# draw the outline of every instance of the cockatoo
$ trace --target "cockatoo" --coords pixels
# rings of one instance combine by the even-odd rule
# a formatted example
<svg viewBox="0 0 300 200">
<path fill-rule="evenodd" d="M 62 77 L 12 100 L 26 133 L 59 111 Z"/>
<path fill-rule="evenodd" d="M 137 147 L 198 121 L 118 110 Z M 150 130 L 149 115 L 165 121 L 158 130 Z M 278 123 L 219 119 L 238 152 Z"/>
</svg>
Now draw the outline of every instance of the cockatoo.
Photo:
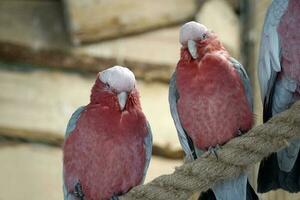
<svg viewBox="0 0 300 200">
<path fill-rule="evenodd" d="M 241 64 L 236 60 L 230 56 L 215 34 L 207 29 L 204 25 L 192 21 L 183 25 L 180 31 L 181 55 L 176 70 L 171 79 L 169 89 L 169 100 L 171 113 L 176 127 L 179 139 L 188 160 L 196 159 L 204 152 L 208 150 L 213 150 L 220 145 L 222 145 L 231 139 L 248 131 L 253 126 L 252 99 L 251 86 L 246 72 Z M 206 199 L 229 200 L 236 199 L 243 200 L 258 199 L 254 191 L 248 182 L 246 173 L 242 173 L 239 177 L 223 181 L 215 185 L 212 189 L 200 196 L 200 199 Z"/>
<path fill-rule="evenodd" d="M 142 111 L 135 79 L 134 74 L 127 68 L 119 66 L 115 66 L 99 73 L 92 89 L 89 104 L 76 110 L 70 120 L 67 127 L 65 140 L 63 148 L 63 166 L 64 200 L 97 200 L 118 199 L 118 196 L 127 192 L 133 187 L 142 183 L 146 174 L 150 161 L 152 149 L 152 137 L 150 127 Z"/>
<path fill-rule="evenodd" d="M 300 0 L 273 0 L 267 12 L 263 29 L 261 40 L 260 55 L 258 69 L 258 75 L 260 83 L 261 94 L 263 105 L 263 118 L 264 122 L 268 121 L 271 117 L 287 109 L 296 101 L 300 99 Z M 258 177 L 258 192 L 263 193 L 280 188 L 292 192 L 300 192 L 300 160 L 299 156 L 300 138 L 290 142 L 290 146 L 272 154 L 261 162 Z"/>
</svg>

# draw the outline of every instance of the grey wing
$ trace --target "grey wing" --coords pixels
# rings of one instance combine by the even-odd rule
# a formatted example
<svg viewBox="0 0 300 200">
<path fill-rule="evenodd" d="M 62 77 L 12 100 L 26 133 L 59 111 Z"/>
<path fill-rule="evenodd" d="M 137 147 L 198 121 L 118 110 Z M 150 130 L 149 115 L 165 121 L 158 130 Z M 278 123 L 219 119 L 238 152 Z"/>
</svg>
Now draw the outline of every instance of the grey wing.
<svg viewBox="0 0 300 200">
<path fill-rule="evenodd" d="M 294 166 L 296 161 L 297 160 L 300 148 L 300 139 L 298 138 L 289 142 L 289 146 L 277 152 L 277 157 L 278 165 L 281 170 L 285 172 L 290 172 Z"/>
<path fill-rule="evenodd" d="M 221 200 L 224 199 L 229 200 L 233 199 L 246 200 L 247 186 L 247 176 L 245 172 L 243 172 L 237 177 L 229 179 L 224 180 L 217 183 L 212 189 L 215 195 L 217 200 Z"/>
<path fill-rule="evenodd" d="M 153 141 L 151 128 L 149 123 L 147 120 L 147 127 L 148 133 L 144 140 L 144 143 L 146 151 L 146 161 L 144 171 L 144 176 L 142 182 L 143 183 L 146 177 L 147 171 L 149 167 L 150 162 L 152 154 L 152 147 Z"/>
<path fill-rule="evenodd" d="M 239 74 L 241 79 L 243 83 L 244 88 L 246 93 L 248 103 L 251 110 L 252 112 L 253 110 L 253 95 L 251 87 L 251 84 L 249 78 L 245 69 L 244 68 L 238 61 L 231 57 L 230 60 L 234 66 L 234 67 Z"/>
<path fill-rule="evenodd" d="M 68 123 L 65 134 L 65 139 L 68 138 L 68 137 L 75 128 L 76 126 L 76 124 L 80 116 L 80 115 L 85 108 L 84 106 L 80 107 L 72 114 L 72 115 Z M 64 179 L 63 180 L 63 186 L 64 200 L 70 200 L 74 199 L 73 195 L 69 194 L 68 194 L 64 181 Z M 64 174 L 64 172 L 62 173 Z M 64 175 L 62 176 L 64 177 Z"/>
<path fill-rule="evenodd" d="M 81 106 L 83 107 L 79 107 L 72 115 L 67 125 L 66 131 L 65 134 L 65 139 L 69 136 L 71 132 L 75 129 L 77 121 L 79 118 L 81 113 L 85 108 L 85 106 Z"/>
<path fill-rule="evenodd" d="M 264 24 L 262 33 L 258 68 L 258 76 L 260 84 L 261 93 L 261 97 L 263 102 L 267 99 L 268 100 L 275 81 L 277 72 L 281 72 L 281 52 L 280 47 L 279 36 L 277 30 L 280 20 L 282 16 L 287 8 L 288 4 L 288 0 L 274 0 L 268 9 Z"/>
<path fill-rule="evenodd" d="M 293 95 L 297 87 L 297 83 L 295 81 L 287 79 L 287 78 L 283 76 L 280 80 L 276 81 L 275 86 L 274 91 L 272 95 L 273 98 L 269 101 L 273 103 L 272 104 L 269 111 L 268 111 L 270 116 L 272 116 L 285 110 L 294 102 Z M 277 152 L 277 157 L 278 165 L 281 170 L 286 172 L 290 172 L 292 169 L 298 157 L 298 153 L 300 148 L 300 139 L 296 139 L 291 141 L 290 140 L 290 145 L 287 147 Z"/>
<path fill-rule="evenodd" d="M 174 73 L 171 78 L 169 86 L 169 99 L 170 111 L 175 125 L 180 143 L 185 153 L 185 154 L 189 160 L 193 160 L 193 153 L 189 145 L 189 142 L 185 132 L 181 124 L 177 110 L 177 102 L 179 98 L 179 94 L 176 87 L 176 73 Z"/>
<path fill-rule="evenodd" d="M 266 121 L 275 114 L 284 111 L 292 102 L 293 93 L 296 89 L 297 85 L 295 82 L 284 77 L 280 80 L 276 82 L 277 73 L 281 71 L 280 58 L 281 60 L 281 50 L 277 28 L 281 18 L 288 6 L 288 0 L 274 0 L 268 9 L 264 24 L 261 42 L 260 54 L 258 70 L 258 75 L 260 83 L 262 100 L 264 104 L 264 121 Z M 277 158 L 279 167 L 282 171 L 289 172 L 292 168 L 297 158 L 300 146 L 300 141 L 298 140 L 291 141 L 290 146 L 277 152 Z"/>
</svg>

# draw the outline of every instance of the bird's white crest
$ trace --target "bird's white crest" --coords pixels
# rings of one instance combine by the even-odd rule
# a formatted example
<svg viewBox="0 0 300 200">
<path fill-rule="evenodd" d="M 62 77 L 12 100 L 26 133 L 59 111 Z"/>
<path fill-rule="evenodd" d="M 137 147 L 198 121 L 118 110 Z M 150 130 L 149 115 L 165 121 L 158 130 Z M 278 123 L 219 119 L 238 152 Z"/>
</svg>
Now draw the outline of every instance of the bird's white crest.
<svg viewBox="0 0 300 200">
<path fill-rule="evenodd" d="M 99 78 L 103 83 L 107 84 L 112 88 L 118 92 L 128 92 L 132 91 L 135 86 L 135 77 L 132 71 L 131 72 L 128 68 L 120 66 L 114 66 L 99 73 Z"/>
<path fill-rule="evenodd" d="M 188 22 L 183 25 L 180 30 L 179 41 L 183 46 L 186 46 L 188 41 L 188 40 L 192 40 L 197 41 L 195 40 L 203 39 L 203 35 L 207 33 L 208 31 L 207 27 L 206 27 L 203 25 L 194 21 L 190 21 L 192 22 Z"/>
</svg>

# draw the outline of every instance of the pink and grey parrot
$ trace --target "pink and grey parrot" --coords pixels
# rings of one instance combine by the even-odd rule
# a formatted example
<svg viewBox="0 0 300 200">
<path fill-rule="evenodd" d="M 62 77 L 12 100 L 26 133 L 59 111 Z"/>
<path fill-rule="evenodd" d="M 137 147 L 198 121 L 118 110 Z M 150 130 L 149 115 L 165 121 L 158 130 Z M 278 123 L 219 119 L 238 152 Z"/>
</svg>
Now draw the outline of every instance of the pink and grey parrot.
<svg viewBox="0 0 300 200">
<path fill-rule="evenodd" d="M 260 83 L 262 102 L 263 100 L 263 118 L 264 122 L 268 121 L 272 116 L 289 108 L 291 104 L 300 99 L 300 0 L 273 0 L 267 12 L 263 29 L 261 41 L 260 55 L 258 69 L 258 75 Z M 272 154 L 261 162 L 258 177 L 258 192 L 262 193 L 281 188 L 290 192 L 300 192 L 300 159 L 299 155 L 300 139 L 297 140 L 291 141 L 289 147 L 283 149 L 277 152 Z"/>
<path fill-rule="evenodd" d="M 127 192 L 133 187 L 142 183 L 144 179 L 150 161 L 152 149 L 152 136 L 150 127 L 142 111 L 139 98 L 139 94 L 136 88 L 136 83 L 134 75 L 129 69 L 119 66 L 115 66 L 99 73 L 92 89 L 89 104 L 76 110 L 70 120 L 67 127 L 65 140 L 63 148 L 63 164 L 64 196 L 64 200 L 95 200 L 118 199 L 119 196 Z"/>
<path fill-rule="evenodd" d="M 206 151 L 214 148 L 225 143 L 231 139 L 244 133 L 251 129 L 253 122 L 251 86 L 246 72 L 240 63 L 230 56 L 219 40 L 217 36 L 203 25 L 196 22 L 188 22 L 182 26 L 180 31 L 181 55 L 176 70 L 171 79 L 169 89 L 169 100 L 171 113 L 176 127 L 179 139 L 188 160 L 194 160 Z M 246 200 L 258 199 L 252 187 L 248 182 L 246 173 L 242 173 L 239 177 L 223 181 L 217 184 L 210 190 L 201 194 L 200 199 L 203 200 L 211 199 L 224 200 L 231 200 L 233 199 Z"/>
</svg>

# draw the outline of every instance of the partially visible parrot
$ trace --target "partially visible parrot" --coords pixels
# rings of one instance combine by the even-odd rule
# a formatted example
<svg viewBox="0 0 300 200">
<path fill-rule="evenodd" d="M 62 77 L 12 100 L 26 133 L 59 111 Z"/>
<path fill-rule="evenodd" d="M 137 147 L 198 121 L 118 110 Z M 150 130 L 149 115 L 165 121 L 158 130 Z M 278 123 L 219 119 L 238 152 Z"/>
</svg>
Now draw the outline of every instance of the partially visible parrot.
<svg viewBox="0 0 300 200">
<path fill-rule="evenodd" d="M 193 21 L 187 23 L 182 26 L 180 31 L 181 55 L 176 70 L 171 79 L 169 89 L 169 100 L 171 113 L 175 124 L 180 142 L 186 155 L 186 159 L 191 160 L 195 159 L 208 150 L 216 150 L 216 147 L 225 143 L 231 139 L 248 131 L 253 126 L 252 99 L 251 86 L 246 72 L 241 64 L 229 55 L 215 34 L 207 29 L 204 25 Z M 252 187 L 248 182 L 246 173 L 242 173 L 240 176 L 217 183 L 211 190 L 201 194 L 200 199 L 203 200 L 214 199 L 221 200 L 234 200 L 232 199 L 247 200 L 258 199 Z"/>
<path fill-rule="evenodd" d="M 263 100 L 263 118 L 264 122 L 268 121 L 271 117 L 289 108 L 295 101 L 300 100 L 300 0 L 273 0 L 267 12 L 263 29 L 261 40 L 260 55 L 258 69 L 258 75 L 260 83 L 262 102 Z M 280 188 L 292 192 L 300 192 L 300 156 L 299 158 L 300 138 L 290 142 L 290 146 L 272 154 L 261 162 L 258 177 L 258 192 L 263 193 Z"/>
<path fill-rule="evenodd" d="M 142 183 L 146 174 L 150 161 L 152 150 L 152 136 L 150 127 L 142 111 L 140 103 L 139 96 L 134 75 L 129 69 L 119 66 L 115 66 L 99 73 L 92 89 L 89 104 L 76 110 L 72 116 L 68 124 L 63 149 L 63 162 L 64 200 L 97 200 L 118 199 L 119 196 L 127 192 L 133 187 Z"/>
</svg>

